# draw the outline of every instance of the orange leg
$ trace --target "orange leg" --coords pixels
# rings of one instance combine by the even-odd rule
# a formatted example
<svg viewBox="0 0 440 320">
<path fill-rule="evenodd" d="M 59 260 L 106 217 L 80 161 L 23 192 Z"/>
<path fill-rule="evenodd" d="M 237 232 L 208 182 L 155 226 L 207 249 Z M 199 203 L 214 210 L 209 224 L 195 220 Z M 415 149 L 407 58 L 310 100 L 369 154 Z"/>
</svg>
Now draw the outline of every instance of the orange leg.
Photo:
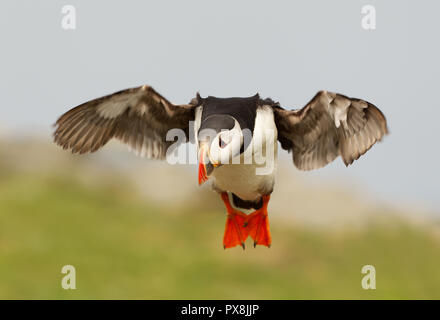
<svg viewBox="0 0 440 320">
<path fill-rule="evenodd" d="M 245 227 L 247 218 L 246 214 L 234 209 L 231 205 L 229 201 L 228 194 L 224 192 L 225 193 L 221 193 L 221 197 L 226 207 L 228 215 L 227 217 L 224 235 L 223 242 L 224 248 L 231 248 L 237 245 L 241 245 L 244 250 L 245 246 L 244 243 L 248 236 L 247 228 Z"/>
<path fill-rule="evenodd" d="M 263 200 L 263 204 L 261 208 L 257 210 L 250 214 L 247 218 L 247 222 L 249 234 L 254 240 L 254 247 L 257 245 L 264 245 L 270 248 L 271 242 L 271 237 L 267 209 L 268 203 L 270 199 L 270 195 L 262 196 Z"/>
</svg>

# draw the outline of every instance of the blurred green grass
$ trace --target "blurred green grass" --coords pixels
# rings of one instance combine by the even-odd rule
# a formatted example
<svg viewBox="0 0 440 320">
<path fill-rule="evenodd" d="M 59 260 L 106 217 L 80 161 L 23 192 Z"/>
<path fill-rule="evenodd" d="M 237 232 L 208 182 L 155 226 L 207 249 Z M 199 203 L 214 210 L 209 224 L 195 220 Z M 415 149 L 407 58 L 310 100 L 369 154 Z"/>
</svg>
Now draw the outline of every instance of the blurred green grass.
<svg viewBox="0 0 440 320">
<path fill-rule="evenodd" d="M 361 230 L 335 232 L 286 226 L 274 220 L 272 224 L 273 247 L 269 249 L 262 247 L 253 248 L 249 239 L 246 251 L 239 248 L 224 250 L 221 242 L 226 214 L 216 206 L 211 210 L 188 209 L 181 215 L 170 214 L 163 209 L 150 206 L 126 185 L 103 183 L 101 188 L 84 185 L 71 176 L 46 176 L 3 173 L 0 178 L 0 299 L 279 299 L 407 299 L 440 298 L 440 242 L 435 233 L 423 228 L 410 225 L 397 219 L 387 224 L 372 223 Z M 375 265 L 377 273 L 377 290 L 363 290 L 361 286 L 361 267 L 367 264 Z M 76 266 L 77 290 L 62 290 L 61 285 L 61 267 L 68 264 Z"/>
</svg>

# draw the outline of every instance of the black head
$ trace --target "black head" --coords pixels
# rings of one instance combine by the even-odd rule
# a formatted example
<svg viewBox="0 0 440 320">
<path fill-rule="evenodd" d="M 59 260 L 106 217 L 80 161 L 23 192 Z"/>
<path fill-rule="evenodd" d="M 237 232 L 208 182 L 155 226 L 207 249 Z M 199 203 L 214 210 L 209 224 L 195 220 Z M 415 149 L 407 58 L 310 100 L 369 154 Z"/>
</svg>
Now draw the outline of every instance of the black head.
<svg viewBox="0 0 440 320">
<path fill-rule="evenodd" d="M 195 99 L 197 104 L 203 106 L 201 118 L 201 124 L 198 133 L 199 141 L 202 141 L 209 134 L 211 143 L 217 135 L 219 137 L 218 142 L 221 149 L 233 140 L 231 134 L 235 134 L 248 135 L 245 140 L 242 136 L 239 150 L 234 150 L 234 156 L 243 152 L 250 142 L 255 124 L 256 113 L 260 99 L 258 94 L 251 97 L 241 98 L 242 97 L 224 98 L 219 98 L 210 96 L 203 99 L 198 93 Z"/>
<path fill-rule="evenodd" d="M 199 149 L 200 152 L 199 157 L 201 163 L 205 163 L 206 167 L 199 170 L 199 172 L 206 172 L 208 176 L 216 166 L 227 163 L 231 163 L 233 158 L 240 155 L 250 144 L 255 123 L 256 113 L 260 99 L 258 95 L 246 98 L 218 98 L 210 96 L 203 99 L 199 95 L 194 99 L 194 103 L 203 107 L 202 110 L 201 121 L 198 133 Z"/>
<path fill-rule="evenodd" d="M 242 134 L 247 135 L 242 143 L 240 147 L 240 152 L 243 152 L 249 144 L 254 130 L 256 114 L 260 99 L 258 94 L 251 97 L 216 98 L 212 96 L 202 99 L 198 93 L 196 99 L 198 104 L 203 106 L 201 118 L 201 124 L 199 130 L 198 135 L 204 137 L 204 133 L 207 129 L 211 130 L 210 134 L 221 135 L 221 131 L 228 132 L 238 131 Z M 220 143 L 222 143 L 222 139 L 219 139 Z"/>
<path fill-rule="evenodd" d="M 209 120 L 213 115 L 217 116 L 224 115 L 231 117 L 238 122 L 242 130 L 247 129 L 251 130 L 253 132 L 255 123 L 256 113 L 260 99 L 258 94 L 251 97 L 247 97 L 219 98 L 210 96 L 204 99 L 199 96 L 197 98 L 203 106 L 201 121 L 202 126 L 204 122 Z M 232 129 L 227 127 L 231 124 L 229 120 L 224 120 L 225 129 Z"/>
</svg>

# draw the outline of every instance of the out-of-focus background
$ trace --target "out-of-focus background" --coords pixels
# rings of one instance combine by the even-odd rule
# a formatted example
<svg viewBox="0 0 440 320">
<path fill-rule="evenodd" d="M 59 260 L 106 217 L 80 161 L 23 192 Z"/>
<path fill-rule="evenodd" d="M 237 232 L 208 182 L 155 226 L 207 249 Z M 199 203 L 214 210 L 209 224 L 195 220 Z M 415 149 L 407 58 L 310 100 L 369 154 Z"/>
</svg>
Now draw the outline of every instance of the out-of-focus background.
<svg viewBox="0 0 440 320">
<path fill-rule="evenodd" d="M 440 298 L 440 216 L 437 123 L 440 114 L 436 92 L 440 70 L 437 59 L 440 48 L 435 40 L 440 24 L 436 16 L 440 5 L 426 1 L 284 1 L 126 1 L 6 1 L 0 3 L 0 34 L 2 41 L 0 65 L 1 114 L 0 121 L 0 298 L 47 299 L 129 299 L 267 299 L 342 298 L 379 299 Z M 326 168 L 311 172 L 296 171 L 288 154 L 281 151 L 276 186 L 269 206 L 273 244 L 272 248 L 253 247 L 249 240 L 246 250 L 221 248 L 226 213 L 220 198 L 207 187 L 198 186 L 195 165 L 173 165 L 138 158 L 117 142 L 112 142 L 95 155 L 74 156 L 51 143 L 52 125 L 64 111 L 92 98 L 141 84 L 150 84 L 176 104 L 188 102 L 198 89 L 203 96 L 249 96 L 258 92 L 279 101 L 286 108 L 301 108 L 318 90 L 325 89 L 368 100 L 379 106 L 388 118 L 391 134 L 348 169 L 338 159 Z M 70 264 L 77 268 L 77 290 L 61 289 L 61 267 Z M 377 30 L 364 30 L 361 25 L 363 5 L 374 5 L 377 17 Z M 77 18 L 75 31 L 61 28 L 63 5 L 74 5 Z M 376 269 L 376 290 L 362 290 L 362 266 L 373 265 Z"/>
</svg>

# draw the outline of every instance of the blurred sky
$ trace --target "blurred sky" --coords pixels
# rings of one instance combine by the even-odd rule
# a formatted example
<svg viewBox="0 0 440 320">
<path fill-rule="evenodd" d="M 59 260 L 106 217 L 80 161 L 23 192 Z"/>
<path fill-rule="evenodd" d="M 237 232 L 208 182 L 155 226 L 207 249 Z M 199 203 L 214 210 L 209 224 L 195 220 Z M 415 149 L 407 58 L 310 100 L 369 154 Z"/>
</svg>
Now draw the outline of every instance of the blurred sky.
<svg viewBox="0 0 440 320">
<path fill-rule="evenodd" d="M 400 0 L 370 1 L 339 0 L 275 1 L 242 0 L 238 1 L 169 1 L 49 0 L 43 1 L 3 0 L 0 4 L 0 83 L 1 105 L 0 132 L 41 132 L 47 135 L 57 117 L 68 109 L 88 100 L 128 87 L 149 84 L 174 103 L 187 103 L 199 89 L 202 96 L 248 96 L 259 92 L 262 97 L 270 96 L 287 108 L 301 108 L 318 90 L 325 89 L 368 100 L 380 107 L 387 117 L 391 134 L 347 170 L 339 159 L 324 169 L 302 175 L 355 181 L 379 197 L 400 202 L 413 201 L 440 209 L 438 161 L 440 157 L 437 123 L 440 112 L 437 94 L 440 75 L 439 57 L 440 3 L 435 1 L 404 1 Z M 361 7 L 366 4 L 373 4 L 377 11 L 377 29 L 369 32 L 361 28 Z M 66 31 L 61 28 L 61 7 L 67 4 L 75 5 L 77 13 L 77 29 Z"/>
</svg>

